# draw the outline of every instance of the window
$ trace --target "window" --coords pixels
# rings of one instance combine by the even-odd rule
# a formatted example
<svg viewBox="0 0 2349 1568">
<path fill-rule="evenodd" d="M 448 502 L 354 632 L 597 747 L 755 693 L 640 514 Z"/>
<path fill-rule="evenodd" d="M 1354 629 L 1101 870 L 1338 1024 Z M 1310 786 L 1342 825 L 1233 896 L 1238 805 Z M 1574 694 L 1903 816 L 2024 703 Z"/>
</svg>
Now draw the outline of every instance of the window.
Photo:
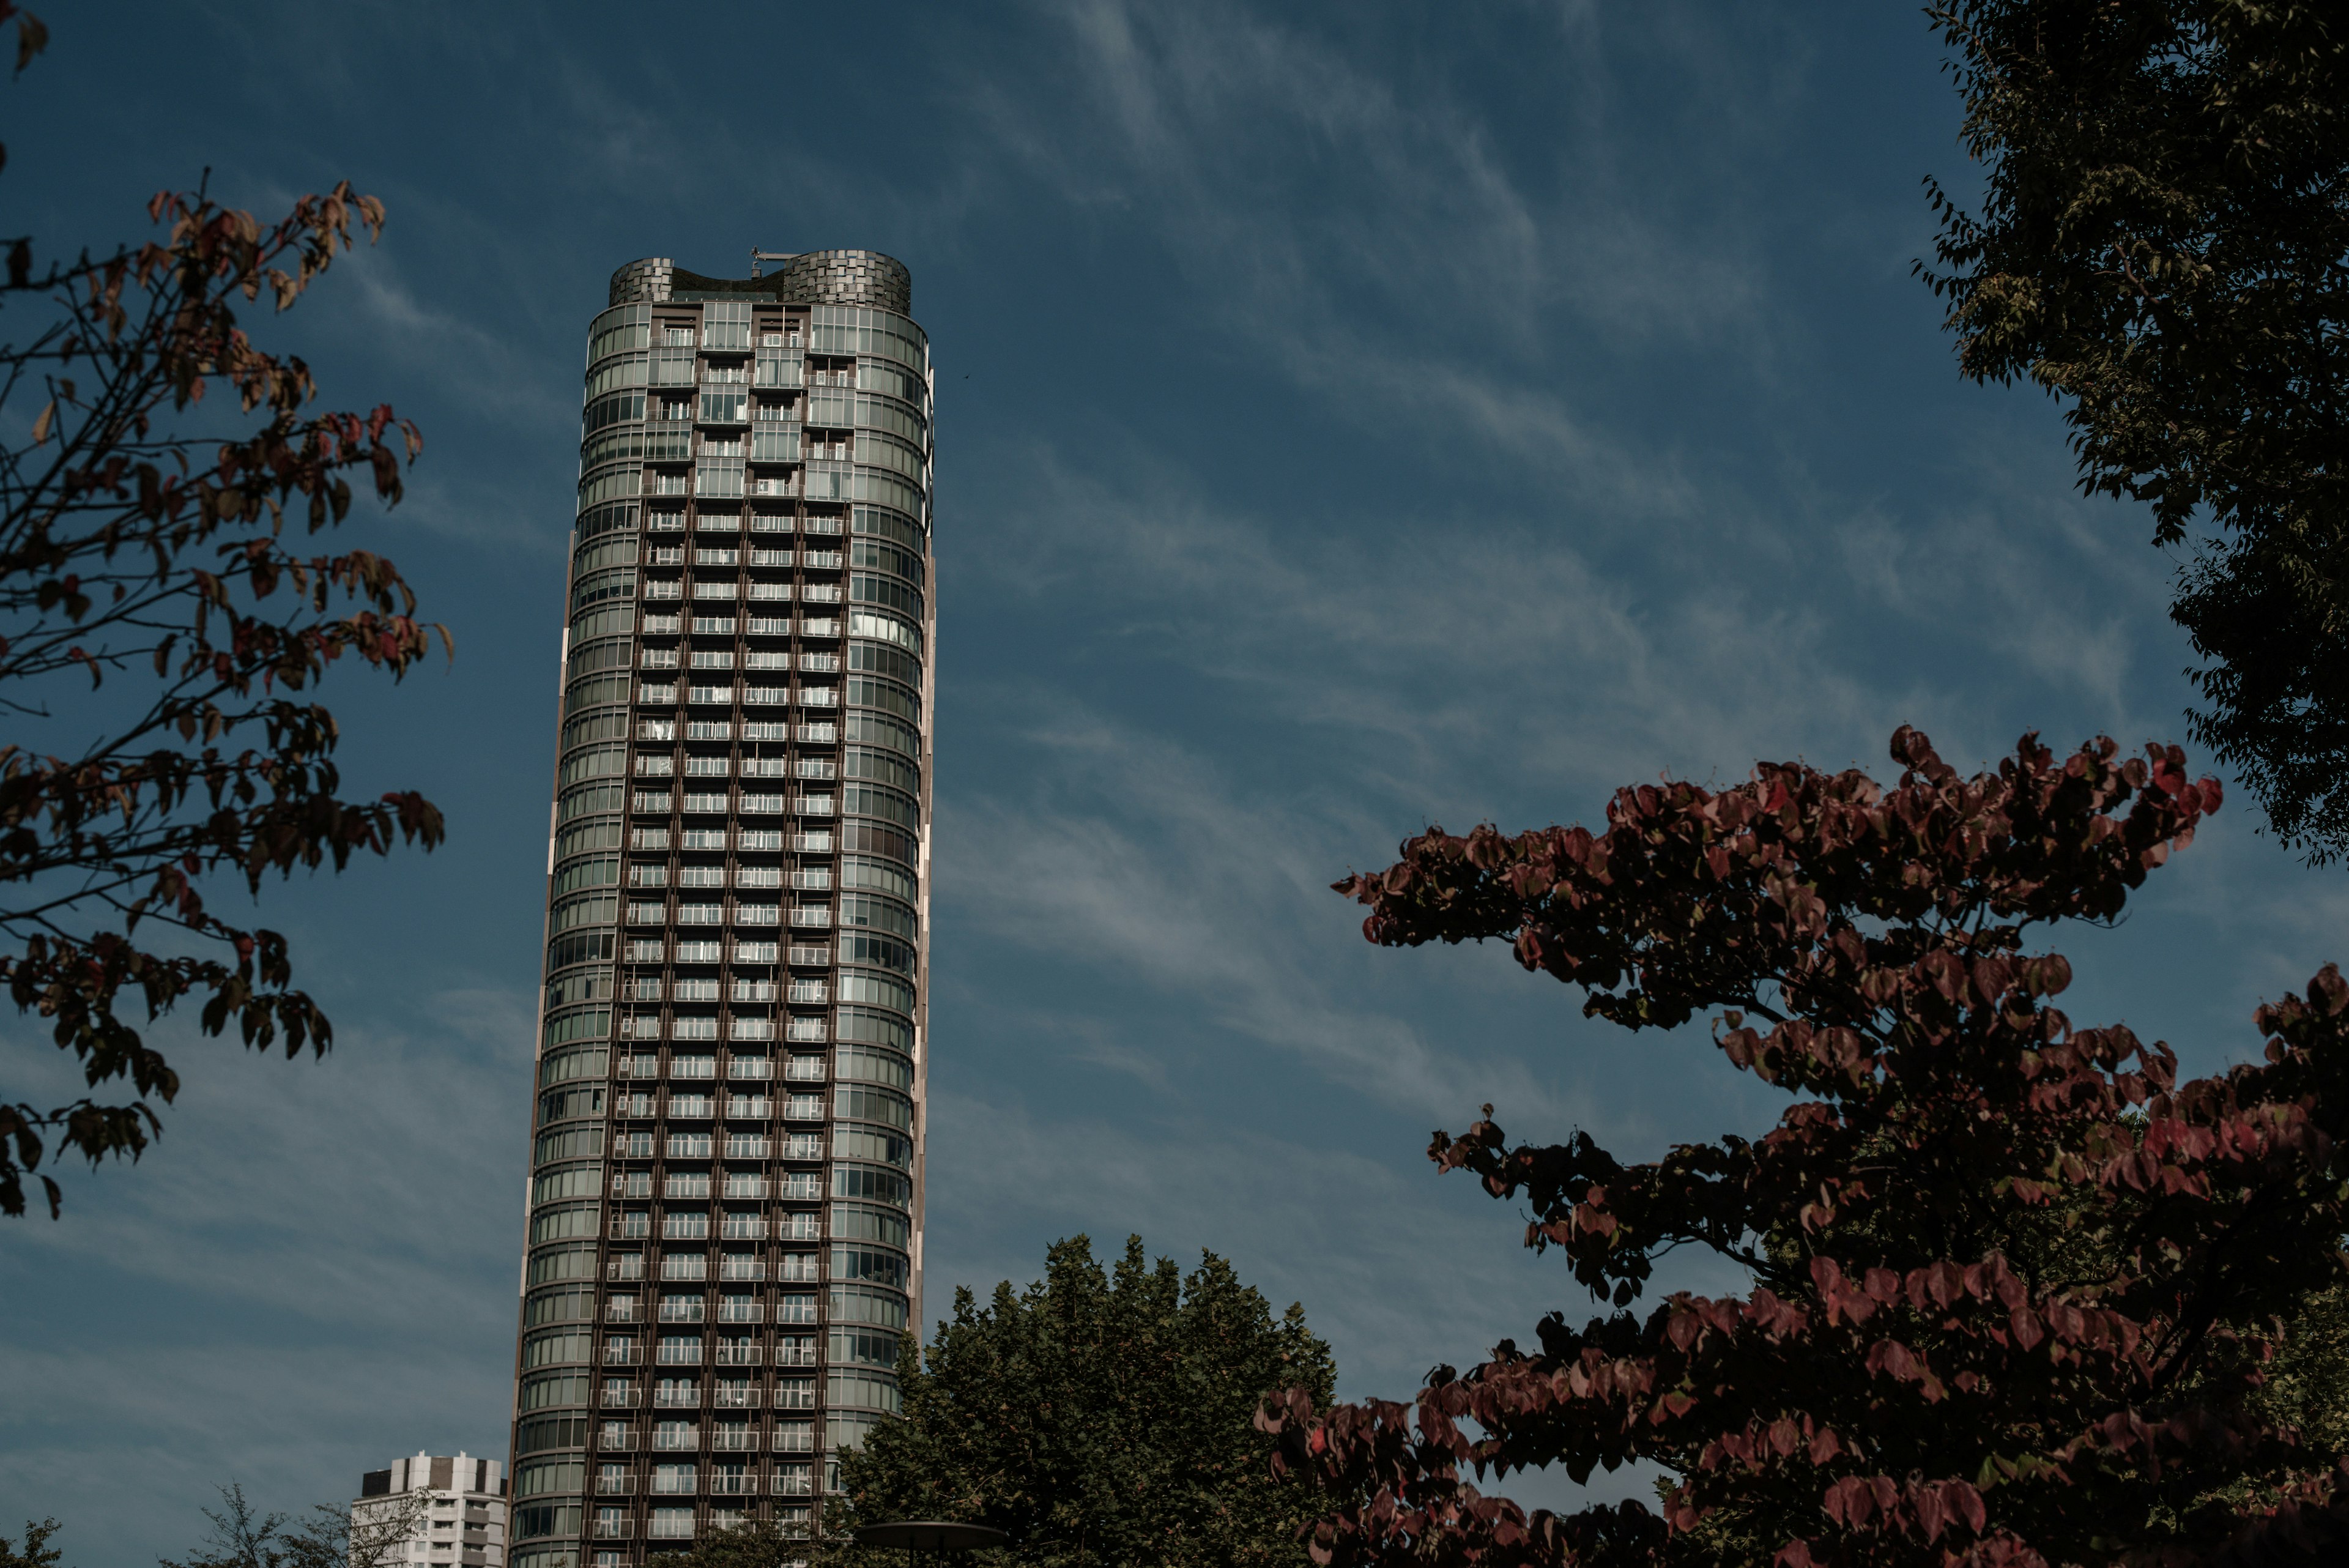
<svg viewBox="0 0 2349 1568">
<path fill-rule="evenodd" d="M 775 1407 L 779 1409 L 814 1409 L 816 1403 L 816 1387 L 813 1378 L 778 1378 L 776 1385 Z"/>
<path fill-rule="evenodd" d="M 692 1462 L 682 1461 L 657 1464 L 655 1468 L 651 1490 L 656 1493 L 692 1495 L 697 1490 L 697 1465 Z"/>
<path fill-rule="evenodd" d="M 664 1507 L 652 1510 L 649 1532 L 653 1539 L 678 1540 L 690 1539 L 693 1535 L 693 1510 L 689 1507 Z"/>
</svg>

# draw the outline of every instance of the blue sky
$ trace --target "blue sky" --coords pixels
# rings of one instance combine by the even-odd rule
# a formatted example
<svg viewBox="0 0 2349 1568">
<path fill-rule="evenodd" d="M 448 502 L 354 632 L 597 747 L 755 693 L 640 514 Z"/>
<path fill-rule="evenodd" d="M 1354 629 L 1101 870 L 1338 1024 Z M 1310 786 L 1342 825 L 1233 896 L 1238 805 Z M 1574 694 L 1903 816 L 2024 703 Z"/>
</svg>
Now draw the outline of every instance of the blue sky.
<svg viewBox="0 0 2349 1568">
<path fill-rule="evenodd" d="M 460 655 L 399 687 L 332 682 L 357 788 L 423 787 L 449 812 L 448 846 L 264 896 L 339 1031 L 324 1065 L 180 1040 L 185 1093 L 143 1165 L 67 1174 L 67 1216 L 1 1225 L 0 1519 L 58 1514 L 72 1562 L 134 1563 L 191 1543 L 210 1486 L 233 1478 L 274 1507 L 348 1498 L 361 1470 L 417 1449 L 503 1453 L 563 574 L 584 331 L 614 265 L 647 254 L 733 275 L 749 250 L 872 246 L 905 260 L 940 373 L 930 1282 L 934 1314 L 956 1283 L 1031 1278 L 1054 1236 L 1219 1252 L 1333 1341 L 1346 1394 L 1396 1396 L 1575 1297 L 1558 1267 L 1521 1251 L 1518 1216 L 1423 1162 L 1426 1136 L 1494 1100 L 1515 1134 L 1589 1129 L 1625 1156 L 1764 1124 L 1776 1108 L 1696 1039 L 1614 1034 L 1496 950 L 1373 950 L 1327 884 L 1424 826 L 1595 820 L 1611 787 L 1666 772 L 1732 782 L 1758 756 L 1875 767 L 1903 721 L 1971 767 L 2036 728 L 2053 740 L 2178 738 L 2189 651 L 2164 617 L 2169 570 L 2138 511 L 2075 496 L 2054 410 L 2040 398 L 1962 385 L 1913 262 L 1930 244 L 1922 176 L 1964 183 L 1952 99 L 1913 8 L 1851 4 L 1296 7 L 1039 0 L 1035 4 L 700 6 L 678 24 L 644 6 L 51 5 L 52 51 L 5 95 L 11 221 L 55 250 L 139 238 L 148 193 L 197 179 L 263 213 L 346 175 L 388 204 L 390 229 L 267 335 L 310 356 L 333 403 L 395 402 L 428 436 L 407 504 L 347 530 L 404 566 Z M 2199 1070 L 2247 1054 L 2250 1010 L 2339 955 L 2345 886 L 2277 850 L 2240 794 L 2116 931 L 2073 934 L 2075 1017 L 2170 1038 Z M 63 1093 L 57 1054 L 12 1023 L 7 1098 Z"/>
</svg>

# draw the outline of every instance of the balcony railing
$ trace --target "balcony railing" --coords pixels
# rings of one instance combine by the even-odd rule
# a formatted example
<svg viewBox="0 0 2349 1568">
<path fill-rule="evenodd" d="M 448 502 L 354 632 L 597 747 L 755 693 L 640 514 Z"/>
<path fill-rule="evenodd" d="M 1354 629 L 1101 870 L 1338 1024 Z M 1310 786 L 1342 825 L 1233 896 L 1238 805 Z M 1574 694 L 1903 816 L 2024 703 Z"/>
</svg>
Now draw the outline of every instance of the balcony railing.
<svg viewBox="0 0 2349 1568">
<path fill-rule="evenodd" d="M 772 1438 L 772 1449 L 777 1452 L 809 1453 L 813 1451 L 813 1430 L 812 1423 L 781 1423 L 775 1428 Z"/>
<path fill-rule="evenodd" d="M 641 1346 L 630 1342 L 607 1342 L 604 1347 L 603 1364 L 608 1366 L 628 1366 L 641 1364 L 643 1357 Z"/>
<path fill-rule="evenodd" d="M 604 1540 L 618 1540 L 630 1538 L 633 1533 L 633 1519 L 616 1519 L 610 1520 L 599 1518 L 595 1521 L 594 1530 L 595 1538 Z"/>
<path fill-rule="evenodd" d="M 688 1386 L 683 1387 L 656 1388 L 653 1404 L 656 1408 L 684 1409 L 688 1408 L 698 1409 L 702 1402 L 698 1386 Z"/>
<path fill-rule="evenodd" d="M 761 1362 L 761 1347 L 756 1344 L 735 1345 L 721 1341 L 718 1347 L 713 1365 L 723 1366 L 757 1366 Z"/>
<path fill-rule="evenodd" d="M 768 1233 L 768 1222 L 763 1219 L 739 1219 L 730 1218 L 721 1225 L 721 1241 L 763 1241 Z M 737 1277 L 729 1273 L 722 1277 L 730 1278 Z"/>
<path fill-rule="evenodd" d="M 632 1495 L 636 1489 L 636 1478 L 633 1474 L 617 1476 L 598 1476 L 595 1490 L 600 1495 Z"/>
<path fill-rule="evenodd" d="M 727 1257 L 721 1261 L 719 1279 L 724 1282 L 757 1282 L 765 1280 L 766 1272 L 763 1260 L 757 1258 L 743 1258 Z"/>
<path fill-rule="evenodd" d="M 641 1404 L 641 1390 L 631 1387 L 620 1389 L 607 1388 L 601 1391 L 600 1404 L 606 1408 L 636 1408 Z"/>
<path fill-rule="evenodd" d="M 756 1429 L 747 1425 L 721 1425 L 713 1428 L 710 1446 L 713 1451 L 754 1451 L 760 1447 Z"/>
<path fill-rule="evenodd" d="M 726 1324 L 754 1324 L 763 1322 L 765 1317 L 764 1304 L 757 1302 L 730 1302 L 721 1303 L 718 1321 Z"/>
<path fill-rule="evenodd" d="M 686 1301 L 665 1301 L 661 1303 L 658 1314 L 658 1321 L 665 1324 L 687 1324 L 705 1322 L 705 1304 L 698 1299 Z"/>
<path fill-rule="evenodd" d="M 597 1446 L 600 1450 L 607 1452 L 633 1451 L 636 1448 L 637 1433 L 635 1428 L 606 1425 L 598 1435 Z"/>
<path fill-rule="evenodd" d="M 761 1391 L 757 1387 L 733 1388 L 720 1386 L 713 1391 L 712 1407 L 720 1409 L 750 1409 L 759 1407 Z"/>
<path fill-rule="evenodd" d="M 674 1431 L 656 1430 L 654 1447 L 657 1450 L 672 1451 L 692 1451 L 700 1449 L 699 1428 L 688 1426 Z"/>
<path fill-rule="evenodd" d="M 777 1366 L 813 1366 L 817 1365 L 817 1352 L 812 1343 L 802 1345 L 782 1345 L 777 1348 L 776 1362 Z"/>
<path fill-rule="evenodd" d="M 640 1302 L 634 1298 L 614 1297 L 606 1300 L 605 1322 L 619 1323 L 634 1323 L 643 1321 Z"/>
</svg>

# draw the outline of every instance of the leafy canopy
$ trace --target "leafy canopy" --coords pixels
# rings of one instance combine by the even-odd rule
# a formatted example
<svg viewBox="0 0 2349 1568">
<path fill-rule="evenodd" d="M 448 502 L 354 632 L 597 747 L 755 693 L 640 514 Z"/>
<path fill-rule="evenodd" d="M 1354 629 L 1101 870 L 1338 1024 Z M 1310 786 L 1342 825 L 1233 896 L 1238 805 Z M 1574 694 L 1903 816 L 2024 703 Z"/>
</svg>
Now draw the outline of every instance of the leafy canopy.
<svg viewBox="0 0 2349 1568">
<path fill-rule="evenodd" d="M 907 1340 L 898 1360 L 905 1419 L 877 1428 L 842 1467 L 849 1510 L 836 1527 L 913 1518 L 981 1523 L 1008 1531 L 1013 1543 L 987 1560 L 1025 1568 L 1303 1565 L 1299 1532 L 1320 1501 L 1304 1488 L 1278 1483 L 1268 1470 L 1271 1441 L 1252 1425 L 1261 1398 L 1275 1388 L 1299 1387 L 1298 1398 L 1326 1405 L 1335 1385 L 1331 1357 L 1294 1303 L 1276 1320 L 1263 1297 L 1211 1252 L 1185 1277 L 1170 1259 L 1148 1260 L 1138 1235 L 1105 1271 L 1081 1235 L 1050 1249 L 1044 1280 L 1019 1293 L 1004 1282 L 983 1310 L 965 1288 L 924 1354 Z"/>
<path fill-rule="evenodd" d="M 399 679 L 449 633 L 415 618 L 416 599 L 391 562 L 367 550 L 308 550 L 299 543 L 344 521 L 357 481 L 393 504 L 421 437 L 386 405 L 367 413 L 311 411 L 317 388 L 303 360 L 260 348 L 236 315 L 265 292 L 277 312 L 293 306 L 352 243 L 353 225 L 379 235 L 383 207 L 341 184 L 269 225 L 196 193 L 159 193 L 147 206 L 158 237 L 108 257 L 37 265 L 31 239 L 9 241 L 0 301 L 17 328 L 0 349 L 0 708 L 13 732 L 0 734 L 0 986 L 77 1059 L 89 1095 L 57 1107 L 0 1100 L 0 1213 L 23 1214 L 26 1181 L 56 1141 L 93 1161 L 140 1154 L 181 1079 L 141 1030 L 192 997 L 202 1033 L 236 1032 L 248 1047 L 327 1050 L 332 1026 L 314 999 L 294 986 L 286 938 L 221 918 L 203 892 L 218 877 L 257 894 L 264 877 L 442 839 L 440 812 L 414 791 L 346 800 L 335 761 L 339 725 L 309 693 L 336 662 L 350 658 Z M 1 0 L 0 17 L 18 21 L 20 69 L 47 41 L 47 30 Z M 123 1080 L 136 1097 L 100 1096 Z M 40 1176 L 53 1217 L 60 1193 Z"/>
<path fill-rule="evenodd" d="M 2181 545 L 2201 521 L 2212 527 L 2181 573 L 2172 611 L 2202 661 L 2192 736 L 2240 774 L 2280 837 L 2321 863 L 2349 850 L 2349 12 L 2329 0 L 1946 0 L 1929 8 L 1965 104 L 1962 141 L 1985 175 L 1974 210 L 1932 186 L 1940 225 L 1932 286 L 1947 300 L 1962 373 L 1980 380 L 2030 380 L 2063 400 L 2084 490 L 2149 504 L 2157 545 Z"/>
<path fill-rule="evenodd" d="M 1318 1414 L 1299 1396 L 1268 1412 L 1282 1466 L 1334 1488 L 1339 1507 L 1313 1531 L 1316 1562 L 1342 1564 L 1777 1563 L 1786 1568 L 2339 1561 L 2349 1549 L 2349 1494 L 2341 1473 L 2340 1244 L 2349 1201 L 2349 987 L 2333 967 L 2257 1016 L 2264 1062 L 2180 1084 L 2173 1051 L 2121 1027 L 2077 1028 L 2053 1004 L 2072 973 L 2037 929 L 2062 920 L 2111 921 L 2221 800 L 2172 747 L 2125 761 L 2107 739 L 2060 758 L 2028 735 L 1994 773 L 1962 778 L 1909 728 L 1893 736 L 1898 784 L 1775 763 L 1718 794 L 1684 782 L 1619 790 L 1602 827 L 1413 837 L 1394 867 L 1338 884 L 1369 908 L 1365 935 L 1386 946 L 1506 937 L 1522 966 L 1583 988 L 1586 1013 L 1632 1030 L 1675 1027 L 1710 1012 L 1722 1056 L 1793 1098 L 1774 1129 L 1625 1163 L 1580 1133 L 1563 1146 L 1511 1145 L 1487 1108 L 1463 1137 L 1435 1135 L 1432 1158 L 1529 1208 L 1528 1246 L 1559 1251 L 1579 1283 L 1619 1310 L 1576 1326 L 1557 1313 L 1467 1372 L 1438 1366 L 1412 1407 L 1381 1400 Z M 1661 1513 L 1631 1501 L 1560 1517 L 1484 1495 L 1467 1480 L 1555 1463 L 1578 1480 L 1638 1460 L 1666 1473 Z M 1642 1315 L 1630 1311 L 1662 1252 L 1687 1244 L 1733 1259 L 1754 1282 L 1743 1296 L 1671 1293 Z M 2330 1340 L 2295 1342 L 2294 1314 L 2330 1300 Z M 2279 1366 L 2330 1377 L 2323 1397 L 2269 1387 Z"/>
</svg>

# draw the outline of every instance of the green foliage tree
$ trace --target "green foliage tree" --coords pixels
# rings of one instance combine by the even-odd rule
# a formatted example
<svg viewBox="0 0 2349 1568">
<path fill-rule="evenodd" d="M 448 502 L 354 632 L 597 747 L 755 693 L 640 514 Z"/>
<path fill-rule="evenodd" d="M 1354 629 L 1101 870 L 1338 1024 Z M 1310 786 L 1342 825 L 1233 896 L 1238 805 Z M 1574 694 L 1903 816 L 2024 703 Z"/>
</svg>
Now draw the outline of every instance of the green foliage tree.
<svg viewBox="0 0 2349 1568">
<path fill-rule="evenodd" d="M 2175 546 L 2209 524 L 2180 575 L 2171 613 L 2200 658 L 2192 735 L 2240 774 L 2281 839 L 2321 863 L 2349 852 L 2349 15 L 2329 0 L 1942 0 L 1927 13 L 1948 45 L 1965 113 L 1961 138 L 1985 176 L 1973 209 L 1933 185 L 1940 228 L 1931 284 L 1947 300 L 1962 373 L 1980 381 L 2031 381 L 2064 401 L 2083 489 L 2149 504 L 2156 544 Z"/>
<path fill-rule="evenodd" d="M 1253 1568 L 1306 1564 L 1299 1531 L 1323 1502 L 1307 1489 L 1277 1481 L 1268 1469 L 1271 1439 L 1253 1426 L 1263 1396 L 1293 1386 L 1321 1405 L 1331 1397 L 1335 1373 L 1327 1345 L 1309 1332 L 1298 1304 L 1276 1319 L 1263 1297 L 1211 1252 L 1185 1277 L 1170 1259 L 1148 1260 L 1138 1236 L 1106 1271 L 1081 1235 L 1050 1249 L 1044 1279 L 1022 1293 L 1002 1282 L 985 1309 L 965 1289 L 925 1352 L 908 1338 L 898 1358 L 905 1418 L 879 1427 L 842 1465 L 847 1508 L 827 1523 L 830 1534 L 863 1523 L 926 1517 L 1002 1528 L 1014 1542 L 988 1561 L 1025 1568 Z M 855 1553 L 880 1568 L 888 1553 Z"/>
<path fill-rule="evenodd" d="M 6 241 L 0 304 L 19 327 L 0 349 L 0 710 L 16 733 L 0 735 L 0 985 L 76 1058 L 88 1095 L 61 1106 L 0 1100 L 0 1213 L 24 1214 L 26 1179 L 56 1143 L 93 1161 L 140 1155 L 181 1079 L 141 1030 L 191 998 L 203 1034 L 236 1031 L 248 1048 L 326 1051 L 332 1026 L 316 1002 L 295 986 L 285 937 L 221 918 L 204 894 L 219 879 L 257 894 L 264 877 L 441 840 L 441 814 L 414 791 L 347 801 L 333 756 L 341 734 L 334 714 L 308 694 L 336 662 L 354 659 L 398 679 L 427 656 L 432 632 L 393 563 L 367 550 L 305 552 L 300 542 L 344 521 L 357 479 L 390 504 L 421 438 L 387 405 L 365 414 L 310 410 L 317 388 L 302 359 L 257 348 L 235 311 L 266 293 L 278 312 L 290 308 L 352 243 L 353 225 L 380 234 L 382 205 L 342 184 L 268 225 L 196 193 L 160 193 L 147 206 L 159 237 L 107 257 L 37 264 L 31 239 Z M 0 0 L 0 18 L 17 21 L 20 71 L 48 38 L 37 22 Z M 39 1175 L 53 1217 L 60 1192 Z"/>
<path fill-rule="evenodd" d="M 1364 934 L 1384 946 L 1504 939 L 1523 968 L 1579 988 L 1586 1015 L 1630 1030 L 1681 1027 L 1709 1012 L 1721 1055 L 1791 1102 L 1765 1135 L 1675 1147 L 1651 1161 L 1620 1161 L 1584 1133 L 1560 1145 L 1511 1144 L 1488 1107 L 1462 1137 L 1436 1135 L 1430 1157 L 1527 1210 L 1526 1245 L 1560 1252 L 1578 1283 L 1614 1312 L 1576 1324 L 1556 1312 L 1469 1370 L 1439 1366 L 1412 1405 L 1378 1401 L 1322 1410 L 1302 1397 L 1268 1413 L 1282 1467 L 1309 1473 L 1340 1495 L 1316 1529 L 1317 1560 L 1338 1568 L 1687 1568 L 1768 1563 L 1779 1568 L 2218 1568 L 2349 1562 L 2342 1238 L 2349 1227 L 2349 983 L 2333 965 L 2255 1016 L 2261 1057 L 2211 1078 L 2180 1080 L 2175 1053 L 2121 1026 L 2077 1027 L 2054 1004 L 2073 972 L 2044 935 L 2064 921 L 2117 922 L 2143 881 L 2191 842 L 2220 787 L 2189 778 L 2174 746 L 2127 760 L 2105 739 L 2060 758 L 2029 735 L 1996 771 L 1963 778 L 1907 727 L 1892 737 L 1898 784 L 1778 763 L 1719 793 L 1675 780 L 1618 791 L 1602 826 L 1415 836 L 1394 866 L 1338 885 L 1370 909 Z M 1484 1493 L 1469 1480 L 1554 1465 L 1576 1481 L 1635 1462 L 1664 1472 L 1661 1511 L 1631 1501 L 1558 1516 Z M 1633 1312 L 1666 1252 L 1704 1248 L 1746 1274 L 1744 1293 L 1671 1293 Z"/>
</svg>

